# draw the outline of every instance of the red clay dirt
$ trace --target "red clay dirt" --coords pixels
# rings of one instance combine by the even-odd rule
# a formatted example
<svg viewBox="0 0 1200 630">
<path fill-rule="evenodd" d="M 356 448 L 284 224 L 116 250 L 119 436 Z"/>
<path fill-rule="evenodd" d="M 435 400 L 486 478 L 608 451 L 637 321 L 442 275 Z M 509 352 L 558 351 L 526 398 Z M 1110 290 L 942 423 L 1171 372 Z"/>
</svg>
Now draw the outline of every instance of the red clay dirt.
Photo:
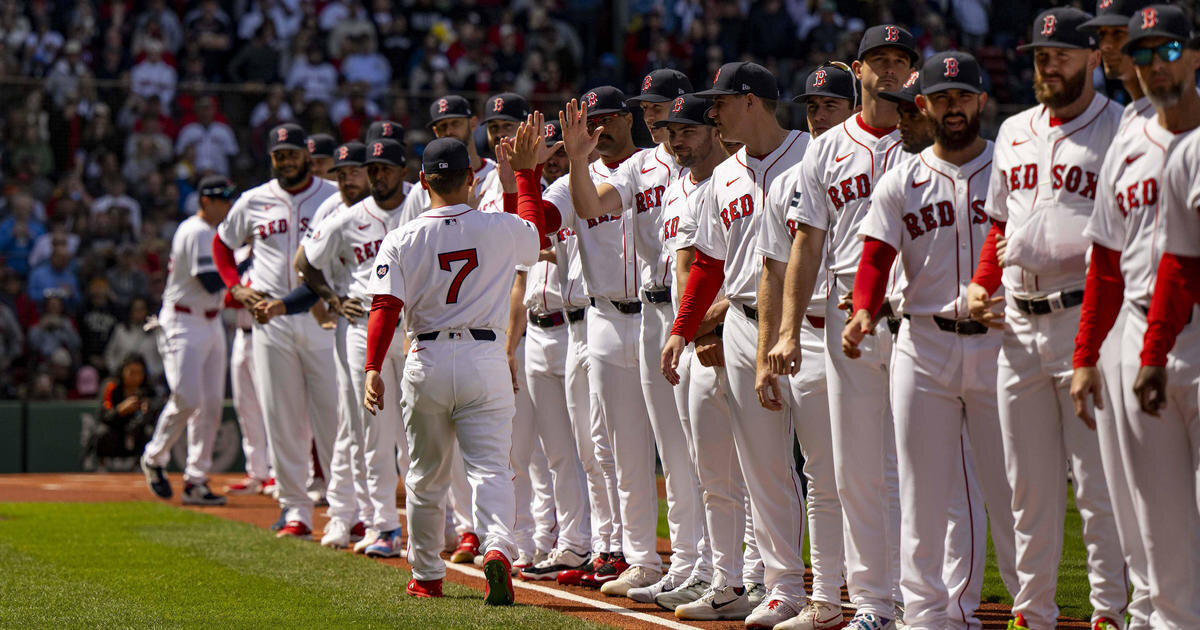
<svg viewBox="0 0 1200 630">
<path fill-rule="evenodd" d="M 149 493 L 140 474 L 25 474 L 21 475 L 0 475 L 0 502 L 84 502 L 157 500 Z M 655 626 L 621 614 L 595 609 L 584 604 L 562 600 L 542 593 L 518 589 L 517 597 L 519 604 L 540 606 L 579 618 L 623 629 L 637 629 Z M 273 500 L 263 496 L 231 497 L 228 506 L 207 508 L 187 508 L 232 520 L 248 523 L 265 529 L 278 518 L 279 508 Z M 650 604 L 639 604 L 625 598 L 609 598 L 592 589 L 561 586 L 554 583 L 538 582 L 541 585 L 693 627 L 717 630 L 739 630 L 745 626 L 739 622 L 679 622 L 672 614 Z M 1004 629 L 1010 616 L 1010 608 L 997 604 L 983 604 L 977 614 L 985 629 Z M 482 591 L 484 580 L 449 571 L 446 579 Z M 212 484 L 214 490 L 222 494 L 225 486 L 241 478 L 237 475 L 215 475 Z M 1087 629 L 1090 625 L 1085 621 L 1060 617 L 1058 628 Z M 327 519 L 319 508 L 314 525 L 317 541 Z M 668 540 L 659 538 L 658 551 L 666 564 L 670 553 Z M 172 475 L 172 481 L 177 495 L 170 503 L 180 507 L 178 495 L 182 484 L 178 475 Z M 382 563 L 408 569 L 408 563 L 401 559 L 383 559 Z M 659 481 L 659 496 L 666 495 Z M 811 572 L 805 578 L 811 587 Z M 846 608 L 847 616 L 852 615 L 854 610 Z M 848 599 L 843 588 L 843 601 Z"/>
</svg>

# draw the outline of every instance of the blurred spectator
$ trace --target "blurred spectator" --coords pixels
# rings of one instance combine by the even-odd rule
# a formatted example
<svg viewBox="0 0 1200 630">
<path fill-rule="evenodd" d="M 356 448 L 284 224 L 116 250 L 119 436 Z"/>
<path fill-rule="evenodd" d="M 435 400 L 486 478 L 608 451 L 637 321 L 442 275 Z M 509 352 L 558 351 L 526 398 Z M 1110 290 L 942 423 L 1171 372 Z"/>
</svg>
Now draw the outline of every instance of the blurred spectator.
<svg viewBox="0 0 1200 630">
<path fill-rule="evenodd" d="M 5 377 L 14 360 L 21 356 L 24 352 L 25 336 L 21 325 L 13 309 L 6 303 L 0 300 L 0 395 L 10 384 Z"/>
<path fill-rule="evenodd" d="M 130 72 L 130 89 L 136 94 L 145 98 L 157 98 L 164 107 L 168 107 L 174 96 L 177 79 L 176 69 L 163 60 L 163 47 L 160 41 L 152 40 L 146 44 L 144 51 L 145 55 L 144 59 L 133 66 Z"/>
<path fill-rule="evenodd" d="M 22 277 L 15 271 L 10 268 L 0 267 L 0 302 L 10 309 L 16 317 L 20 327 L 24 330 L 28 330 L 37 322 L 38 316 L 37 306 L 24 289 Z"/>
<path fill-rule="evenodd" d="M 300 90 L 306 103 L 315 100 L 321 101 L 328 105 L 333 101 L 338 85 L 338 74 L 333 65 L 326 61 L 322 49 L 318 46 L 310 46 L 305 55 L 299 58 L 294 62 L 288 75 L 286 85 L 288 89 Z"/>
<path fill-rule="evenodd" d="M 140 456 L 151 436 L 162 403 L 158 394 L 151 384 L 145 360 L 137 354 L 131 354 L 123 359 L 113 378 L 105 382 L 102 390 L 99 413 L 99 422 L 85 439 L 85 454 L 95 456 L 100 469 L 110 470 L 113 458 L 128 458 Z"/>
<path fill-rule="evenodd" d="M 123 245 L 117 250 L 115 264 L 107 271 L 106 275 L 112 291 L 114 299 L 118 304 L 125 305 L 131 304 L 142 296 L 148 295 L 147 291 L 148 281 L 146 274 L 140 267 L 138 259 L 137 249 L 131 245 Z"/>
<path fill-rule="evenodd" d="M 34 199 L 25 192 L 16 192 L 8 195 L 6 205 L 9 212 L 8 218 L 0 221 L 0 256 L 3 256 L 8 266 L 22 276 L 27 275 L 29 268 L 27 262 L 35 240 L 45 233 L 45 226 L 34 217 Z"/>
<path fill-rule="evenodd" d="M 64 213 L 57 213 L 50 219 L 49 231 L 39 236 L 35 241 L 28 257 L 28 264 L 30 268 L 36 267 L 49 260 L 55 247 L 65 247 L 72 260 L 79 248 L 80 236 L 70 231 L 70 218 Z"/>
<path fill-rule="evenodd" d="M 43 10 L 34 14 L 34 29 L 27 36 L 24 43 L 25 53 L 25 62 L 22 69 L 23 73 L 29 76 L 42 76 L 56 57 L 64 42 L 63 36 L 51 26 L 50 18 Z"/>
<path fill-rule="evenodd" d="M 269 21 L 262 24 L 254 34 L 253 39 L 241 48 L 231 61 L 228 68 L 228 75 L 233 81 L 263 84 L 276 83 L 280 78 L 281 57 L 276 45 L 275 25 Z"/>
<path fill-rule="evenodd" d="M 193 164 L 198 174 L 214 172 L 226 175 L 230 174 L 229 165 L 229 158 L 237 154 L 239 150 L 237 140 L 231 127 L 226 123 L 215 120 L 215 104 L 212 97 L 202 97 L 197 100 L 195 106 L 196 120 L 184 126 L 180 131 L 176 146 L 176 155 L 181 155 L 188 149 L 194 147 L 195 151 Z"/>
<path fill-rule="evenodd" d="M 353 19 L 364 20 L 368 17 L 365 9 L 358 0 L 331 0 L 321 11 L 319 15 L 319 26 L 322 31 L 330 31 L 340 23 Z"/>
<path fill-rule="evenodd" d="M 292 1 L 270 0 L 254 0 L 251 10 L 242 16 L 238 24 L 238 37 L 244 40 L 261 37 L 264 26 L 270 25 L 271 40 L 287 41 L 292 39 L 300 28 L 301 14 L 297 7 L 298 3 Z"/>
<path fill-rule="evenodd" d="M 83 62 L 81 54 L 82 48 L 79 41 L 71 40 L 64 45 L 63 55 L 55 63 L 47 75 L 46 86 L 55 105 L 61 108 L 70 96 L 79 94 L 79 85 L 82 78 L 89 77 L 91 73 L 87 65 Z"/>
<path fill-rule="evenodd" d="M 416 43 L 408 25 L 408 18 L 405 13 L 393 10 L 392 3 L 388 0 L 374 0 L 374 9 L 371 17 L 379 35 L 381 52 L 387 59 L 391 67 L 397 72 L 402 73 L 406 71 L 409 66 L 409 58 Z"/>
<path fill-rule="evenodd" d="M 188 42 L 194 44 L 199 55 L 204 59 L 205 73 L 209 76 L 222 76 L 232 45 L 232 23 L 229 17 L 220 7 L 217 0 L 202 0 L 199 7 L 189 12 L 185 18 L 185 28 Z"/>
<path fill-rule="evenodd" d="M 167 9 L 165 0 L 147 0 L 145 9 L 138 15 L 133 28 L 138 31 L 148 30 L 151 24 L 156 24 L 166 50 L 174 54 L 178 52 L 183 42 L 183 30 L 178 16 L 173 10 Z"/>
<path fill-rule="evenodd" d="M 127 187 L 126 181 L 120 176 L 111 176 L 104 179 L 105 194 L 94 201 L 90 209 L 91 215 L 108 214 L 117 226 L 121 227 L 123 222 L 127 222 L 133 234 L 139 233 L 141 228 L 141 209 L 140 204 L 126 193 Z"/>
<path fill-rule="evenodd" d="M 106 364 L 110 373 L 118 373 L 124 358 L 131 354 L 140 354 L 145 361 L 147 372 L 152 380 L 157 380 L 162 374 L 162 364 L 158 352 L 154 333 L 144 330 L 148 315 L 147 301 L 142 298 L 136 298 L 130 305 L 128 318 L 115 326 L 104 354 Z"/>
<path fill-rule="evenodd" d="M 366 84 L 369 88 L 368 96 L 377 102 L 385 96 L 391 77 L 391 69 L 386 58 L 377 52 L 374 38 L 367 32 L 361 31 L 347 37 L 343 49 L 346 54 L 341 63 L 341 73 L 346 82 Z"/>
<path fill-rule="evenodd" d="M 66 314 L 64 300 L 57 295 L 51 294 L 46 297 L 43 312 L 38 322 L 30 329 L 29 338 L 30 349 L 36 359 L 42 362 L 48 362 L 57 354 L 61 357 L 61 351 L 66 351 L 68 365 L 74 362 L 81 349 L 81 340 L 73 322 Z"/>
<path fill-rule="evenodd" d="M 81 293 L 77 275 L 72 265 L 72 255 L 65 244 L 53 247 L 49 260 L 41 264 L 30 272 L 27 291 L 35 303 L 49 309 L 49 299 L 53 298 L 74 311 L 80 305 Z"/>
<path fill-rule="evenodd" d="M 112 301 L 110 288 L 107 279 L 102 276 L 96 276 L 88 284 L 86 301 L 78 319 L 81 342 L 81 358 L 83 363 L 104 371 L 108 370 L 104 357 L 104 353 L 113 331 L 119 320 L 119 312 Z"/>
<path fill-rule="evenodd" d="M 331 111 L 331 117 L 337 126 L 338 132 L 335 136 L 343 142 L 360 139 L 371 121 L 377 120 L 380 115 L 380 110 L 374 102 L 366 98 L 366 87 L 361 85 L 350 85 L 348 89 L 348 96 L 335 103 Z M 312 128 L 308 130 L 310 134 L 315 132 Z"/>
</svg>

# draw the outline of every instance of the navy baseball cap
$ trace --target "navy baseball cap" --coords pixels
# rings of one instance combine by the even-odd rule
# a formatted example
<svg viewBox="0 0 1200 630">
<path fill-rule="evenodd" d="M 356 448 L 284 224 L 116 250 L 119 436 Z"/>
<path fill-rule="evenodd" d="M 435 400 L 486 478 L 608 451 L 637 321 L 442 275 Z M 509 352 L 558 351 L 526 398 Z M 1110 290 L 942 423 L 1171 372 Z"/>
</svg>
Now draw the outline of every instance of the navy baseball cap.
<svg viewBox="0 0 1200 630">
<path fill-rule="evenodd" d="M 900 90 L 883 92 L 879 93 L 879 97 L 890 102 L 911 104 L 915 106 L 915 96 L 921 93 L 920 86 L 920 80 L 921 72 L 914 70 L 904 84 Z"/>
<path fill-rule="evenodd" d="M 355 141 L 351 141 L 340 146 L 333 153 L 334 162 L 331 170 L 335 170 L 347 166 L 360 166 L 364 164 L 366 157 L 366 145 Z"/>
<path fill-rule="evenodd" d="M 492 120 L 504 120 L 518 122 L 524 122 L 531 111 L 528 101 L 521 95 L 510 92 L 493 95 L 487 101 L 483 118 L 484 122 Z"/>
<path fill-rule="evenodd" d="M 197 188 L 199 196 L 223 199 L 228 200 L 233 198 L 235 190 L 233 183 L 226 176 L 213 174 L 202 178 L 198 184 Z"/>
<path fill-rule="evenodd" d="M 871 26 L 865 31 L 860 43 L 857 59 L 862 60 L 867 53 L 873 50 L 884 47 L 897 47 L 909 55 L 912 66 L 917 65 L 920 61 L 920 56 L 914 36 L 906 29 L 898 25 L 890 24 Z"/>
<path fill-rule="evenodd" d="M 678 97 L 693 91 L 690 79 L 685 75 L 677 70 L 664 68 L 653 71 L 645 76 L 642 85 L 640 94 L 627 100 L 628 104 L 643 102 L 660 103 L 671 102 Z"/>
<path fill-rule="evenodd" d="M 457 139 L 448 137 L 434 140 L 427 145 L 422 156 L 422 169 L 425 174 L 433 174 L 470 169 L 470 159 L 466 145 Z"/>
<path fill-rule="evenodd" d="M 983 92 L 982 71 L 975 57 L 968 53 L 956 51 L 949 51 L 935 54 L 926 60 L 921 71 L 921 94 L 927 95 L 952 89 L 960 89 L 978 94 Z"/>
<path fill-rule="evenodd" d="M 285 123 L 275 127 L 270 131 L 268 139 L 268 151 L 269 153 L 279 149 L 291 149 L 308 151 L 307 140 L 307 134 L 300 126 L 294 123 Z"/>
<path fill-rule="evenodd" d="M 777 100 L 779 96 L 778 86 L 774 75 L 764 67 L 752 62 L 731 62 L 721 66 L 715 75 L 711 89 L 696 92 L 695 96 L 711 99 L 721 95 L 736 95 L 753 94 L 761 98 L 772 100 Z"/>
<path fill-rule="evenodd" d="M 331 135 L 322 133 L 313 134 L 307 138 L 307 147 L 310 153 L 314 157 L 333 157 L 333 151 L 336 146 L 336 142 Z"/>
<path fill-rule="evenodd" d="M 1155 0 L 1097 0 L 1095 17 L 1081 24 L 1078 29 L 1093 33 L 1103 26 L 1128 27 L 1130 17 L 1145 7 L 1155 3 Z"/>
<path fill-rule="evenodd" d="M 376 140 L 387 138 L 402 142 L 405 131 L 404 127 L 400 124 L 389 120 L 378 120 L 371 123 L 367 130 L 364 141 L 368 144 Z"/>
<path fill-rule="evenodd" d="M 1179 40 L 1189 45 L 1194 36 L 1192 31 L 1191 20 L 1181 7 L 1167 4 L 1156 4 L 1145 7 L 1134 13 L 1127 23 L 1129 30 L 1128 39 L 1121 49 L 1124 54 L 1130 54 L 1139 40 L 1155 37 L 1161 37 L 1173 40 Z"/>
<path fill-rule="evenodd" d="M 586 104 L 588 118 L 596 116 L 614 113 L 625 113 L 630 111 L 626 103 L 626 95 L 619 89 L 612 86 L 601 86 L 593 89 L 580 97 L 581 104 Z"/>
<path fill-rule="evenodd" d="M 849 100 L 853 105 L 857 100 L 856 80 L 851 72 L 837 65 L 828 64 L 817 68 L 810 73 L 807 78 L 804 92 L 791 99 L 795 102 L 803 102 L 808 96 L 822 96 Z"/>
<path fill-rule="evenodd" d="M 562 139 L 561 125 L 558 120 L 551 120 L 546 123 L 545 130 L 545 140 L 547 145 L 552 146 Z"/>
<path fill-rule="evenodd" d="M 1090 14 L 1072 7 L 1056 7 L 1041 12 L 1034 20 L 1031 39 L 1029 43 L 1018 46 L 1018 50 L 1025 51 L 1041 47 L 1077 49 L 1088 49 L 1095 48 L 1096 44 L 1091 34 L 1080 28 L 1092 18 Z"/>
<path fill-rule="evenodd" d="M 458 95 L 448 95 L 435 100 L 430 106 L 430 126 L 443 119 L 454 118 L 468 118 L 473 115 L 468 100 Z"/>
<path fill-rule="evenodd" d="M 653 128 L 665 127 L 672 123 L 691 125 L 701 125 L 714 126 L 714 121 L 705 114 L 712 104 L 707 100 L 691 94 L 686 94 L 675 99 L 667 117 L 654 123 Z"/>
<path fill-rule="evenodd" d="M 367 165 L 374 163 L 384 164 L 392 166 L 406 166 L 406 151 L 404 145 L 394 139 L 384 138 L 372 142 L 365 146 L 365 158 L 362 164 Z"/>
</svg>

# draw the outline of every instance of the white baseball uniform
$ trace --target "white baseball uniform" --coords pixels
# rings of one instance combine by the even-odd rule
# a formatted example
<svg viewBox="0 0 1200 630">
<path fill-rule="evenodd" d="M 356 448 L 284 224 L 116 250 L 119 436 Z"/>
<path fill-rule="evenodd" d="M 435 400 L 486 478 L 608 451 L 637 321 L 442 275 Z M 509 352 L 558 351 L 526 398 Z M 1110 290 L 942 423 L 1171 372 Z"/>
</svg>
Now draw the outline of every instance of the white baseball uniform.
<svg viewBox="0 0 1200 630">
<path fill-rule="evenodd" d="M 634 248 L 638 263 L 643 309 L 638 339 L 638 364 L 642 391 L 663 471 L 667 502 L 667 520 L 672 552 L 669 571 L 682 583 L 701 563 L 708 564 L 707 542 L 703 530 L 704 516 L 692 452 L 672 387 L 661 375 L 659 367 L 661 352 L 668 337 L 675 313 L 671 300 L 671 288 L 674 269 L 674 251 L 663 248 L 663 202 L 667 188 L 687 174 L 687 170 L 679 165 L 662 143 L 651 148 L 640 151 L 621 164 L 607 181 L 619 194 L 623 211 L 623 220 L 632 225 Z M 700 574 L 711 574 L 711 567 L 702 566 Z"/>
<path fill-rule="evenodd" d="M 825 245 L 829 290 L 836 295 L 825 303 L 826 370 L 836 484 L 845 521 L 846 579 L 849 596 L 859 611 L 893 619 L 899 573 L 899 510 L 894 433 L 889 405 L 889 365 L 893 338 L 883 319 L 860 347 L 864 355 L 851 361 L 840 350 L 845 314 L 837 308 L 838 297 L 851 290 L 861 253 L 857 230 L 868 209 L 871 193 L 878 179 L 902 158 L 898 130 L 870 130 L 857 114 L 828 130 L 813 142 L 800 169 L 799 182 L 792 192 L 801 192 L 795 221 L 826 231 Z"/>
<path fill-rule="evenodd" d="M 268 444 L 262 411 L 254 385 L 251 336 L 254 318 L 243 308 L 236 310 L 235 320 L 237 329 L 230 353 L 230 373 L 231 395 L 242 436 L 242 444 L 247 476 L 260 481 L 267 481 L 270 477 Z M 252 255 L 250 246 L 244 246 L 235 251 L 235 259 L 240 265 Z"/>
<path fill-rule="evenodd" d="M 543 193 L 543 200 L 558 209 L 564 226 L 575 230 L 586 292 L 595 306 L 587 311 L 587 336 L 590 389 L 599 402 L 612 444 L 622 526 L 622 550 L 629 565 L 656 570 L 662 565 L 656 549 L 657 499 L 653 435 L 640 384 L 636 342 L 641 320 L 637 258 L 633 244 L 632 223 L 622 215 L 607 215 L 593 219 L 581 219 L 575 213 L 569 187 L 569 176 L 563 176 L 550 185 Z M 618 167 L 597 161 L 589 165 L 589 173 L 594 183 L 605 182 Z"/>
<path fill-rule="evenodd" d="M 480 213 L 462 204 L 434 209 L 384 237 L 367 291 L 374 295 L 392 295 L 404 302 L 405 324 L 412 342 L 403 377 L 404 419 L 412 459 L 406 481 L 409 540 L 408 558 L 416 580 L 442 579 L 446 568 L 438 553 L 442 546 L 443 498 L 449 484 L 453 445 L 456 437 L 474 494 L 474 520 L 483 536 L 483 550 L 498 550 L 512 560 L 518 552 L 511 532 L 516 518 L 510 454 L 514 398 L 502 339 L 508 318 L 514 267 L 536 263 L 540 239 L 531 224 L 504 213 Z"/>
<path fill-rule="evenodd" d="M 804 502 L 793 453 L 795 437 L 786 401 L 784 411 L 770 411 L 760 405 L 755 391 L 757 332 L 757 290 L 763 267 L 756 247 L 771 185 L 785 171 L 802 160 L 811 138 L 806 132 L 789 131 L 779 146 L 761 158 L 749 156 L 744 147 L 715 168 L 709 185 L 699 201 L 695 247 L 707 256 L 724 261 L 724 291 L 731 303 L 723 325 L 725 364 L 731 395 L 733 440 L 749 497 L 755 537 L 765 566 L 764 579 L 773 599 L 781 599 L 799 607 L 805 603 L 804 564 L 800 547 L 804 526 Z"/>
<path fill-rule="evenodd" d="M 1079 320 L 1080 308 L 1057 308 L 1045 314 L 1028 314 L 1017 309 L 1017 299 L 1058 298 L 1082 290 L 1086 275 L 1087 238 L 1083 234 L 1095 200 L 1101 164 L 1115 134 L 1122 108 L 1097 93 L 1085 112 L 1059 125 L 1044 106 L 1033 107 L 1005 120 L 998 134 L 986 210 L 993 219 L 1006 222 L 1007 245 L 1003 281 L 1007 298 L 1005 332 L 997 384 L 1008 478 L 1012 488 L 1019 584 L 1013 606 L 1033 628 L 1052 628 L 1059 612 L 1054 602 L 1067 479 L 1064 459 L 1071 463 L 1077 505 L 1084 520 L 1084 537 L 1087 548 L 1093 617 L 1120 618 L 1128 600 L 1124 566 L 1096 434 L 1076 418 L 1069 393 L 1074 336 Z"/>
<path fill-rule="evenodd" d="M 406 192 L 406 198 L 399 208 L 400 214 L 400 224 L 403 225 L 430 209 L 430 200 L 429 191 L 419 184 L 414 186 L 411 190 Z M 479 169 L 474 172 L 475 179 L 473 188 L 476 199 L 481 201 L 485 189 L 484 184 L 496 167 L 496 163 L 492 159 L 484 158 Z"/>
<path fill-rule="evenodd" d="M 211 246 L 216 229 L 194 214 L 179 225 L 172 240 L 166 285 L 159 317 L 160 327 L 157 342 L 171 394 L 157 421 L 154 432 L 144 451 L 143 459 L 154 466 L 165 467 L 170 460 L 170 449 L 186 429 L 188 447 L 184 478 L 188 484 L 206 484 L 211 466 L 213 445 L 220 424 L 227 362 L 224 327 L 218 317 L 225 292 L 210 293 L 197 278 L 198 274 L 215 271 Z"/>
<path fill-rule="evenodd" d="M 1001 337 L 997 334 L 956 334 L 954 324 L 967 319 L 966 290 L 991 222 L 983 210 L 993 150 L 989 141 L 981 153 L 960 167 L 937 158 L 933 147 L 898 165 L 878 180 L 867 215 L 859 227 L 859 237 L 876 239 L 897 250 L 906 282 L 903 290 L 905 314 L 895 346 L 891 400 L 894 414 L 901 503 L 901 587 L 905 609 L 904 622 L 914 627 L 979 627 L 973 615 L 978 603 L 978 589 L 969 585 L 952 600 L 946 580 L 947 514 L 954 502 L 955 487 L 970 486 L 970 474 L 962 441 L 964 427 L 976 457 L 976 466 L 1001 466 L 994 372 Z M 998 473 L 980 475 L 984 497 L 997 530 L 1010 510 L 1011 496 Z"/>
<path fill-rule="evenodd" d="M 1101 175 L 1101 185 L 1086 233 L 1096 244 L 1121 252 L 1125 324 L 1120 359 L 1126 425 L 1120 432 L 1120 442 L 1133 490 L 1135 510 L 1147 557 L 1154 627 L 1186 628 L 1200 625 L 1200 606 L 1193 595 L 1200 586 L 1200 498 L 1197 494 L 1200 456 L 1200 412 L 1197 401 L 1197 381 L 1200 377 L 1200 313 L 1193 305 L 1190 322 L 1178 336 L 1167 362 L 1168 382 L 1167 403 L 1157 418 L 1144 413 L 1131 389 L 1139 369 L 1148 309 L 1162 253 L 1200 257 L 1199 187 L 1194 182 L 1200 164 L 1200 133 L 1175 134 L 1161 127 L 1155 117 L 1143 116 L 1130 121 L 1134 133 L 1122 135 L 1122 142 L 1114 144 Z"/>
<path fill-rule="evenodd" d="M 257 391 L 262 404 L 280 501 L 287 521 L 300 521 L 311 529 L 313 503 L 304 490 L 310 459 L 310 439 L 314 438 L 322 470 L 328 470 L 337 425 L 336 382 L 328 377 L 328 364 L 333 354 L 334 331 L 324 330 L 309 313 L 277 316 L 265 324 L 255 324 L 252 340 Z M 253 238 L 255 260 L 247 274 L 246 285 L 275 299 L 285 296 L 300 282 L 292 266 L 293 256 L 319 205 L 331 195 L 337 194 L 336 185 L 315 177 L 307 187 L 292 194 L 275 179 L 247 191 L 240 196 L 216 231 L 225 245 L 236 248 Z"/>
</svg>

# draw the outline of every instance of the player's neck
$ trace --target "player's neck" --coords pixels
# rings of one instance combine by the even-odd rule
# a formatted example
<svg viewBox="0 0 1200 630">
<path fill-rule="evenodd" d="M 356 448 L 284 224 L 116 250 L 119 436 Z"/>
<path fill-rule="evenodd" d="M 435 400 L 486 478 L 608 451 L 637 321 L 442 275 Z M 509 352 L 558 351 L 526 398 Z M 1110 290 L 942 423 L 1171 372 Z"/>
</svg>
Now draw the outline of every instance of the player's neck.
<svg viewBox="0 0 1200 630">
<path fill-rule="evenodd" d="M 756 117 L 742 141 L 749 156 L 760 159 L 773 152 L 782 145 L 788 134 L 788 130 L 782 128 L 773 114 L 764 110 L 761 115 Z"/>
<path fill-rule="evenodd" d="M 614 153 L 608 154 L 602 154 L 601 158 L 604 164 L 612 168 L 623 162 L 631 156 L 637 151 L 637 147 L 633 142 L 632 137 L 629 137 L 625 143 Z"/>
<path fill-rule="evenodd" d="M 307 189 L 313 184 L 314 179 L 311 173 L 301 183 L 293 187 L 284 186 L 280 184 L 283 189 L 289 194 L 294 195 Z"/>
<path fill-rule="evenodd" d="M 430 208 L 436 208 L 460 205 L 466 205 L 468 201 L 468 194 L 465 189 L 461 194 L 457 193 L 446 196 L 442 196 L 429 188 L 430 202 Z"/>
<path fill-rule="evenodd" d="M 897 104 L 878 98 L 864 92 L 864 98 L 860 114 L 862 123 L 876 129 L 893 129 L 899 124 L 899 116 Z"/>
<path fill-rule="evenodd" d="M 935 141 L 933 147 L 933 151 L 936 157 L 946 162 L 957 166 L 961 166 L 970 162 L 980 155 L 986 149 L 986 141 L 981 137 L 977 137 L 972 143 L 963 149 L 953 150 L 948 150 L 939 143 Z"/>
<path fill-rule="evenodd" d="M 372 196 L 377 206 L 382 210 L 387 211 L 391 211 L 399 207 L 403 202 L 406 195 L 398 187 L 397 193 L 387 199 L 381 200 Z"/>
<path fill-rule="evenodd" d="M 714 144 L 712 150 L 707 158 L 702 163 L 692 166 L 689 170 L 689 174 L 692 182 L 697 184 L 708 179 L 717 166 L 727 158 L 721 146 Z"/>
<path fill-rule="evenodd" d="M 1084 113 L 1090 105 L 1093 99 L 1095 93 L 1090 81 L 1087 81 L 1085 87 L 1080 96 L 1073 102 L 1061 107 L 1047 107 L 1050 116 L 1057 119 L 1063 123 L 1068 122 Z"/>
<path fill-rule="evenodd" d="M 1166 108 L 1157 108 L 1157 119 L 1160 126 L 1174 133 L 1180 133 L 1200 127 L 1200 96 L 1195 89 L 1195 85 L 1184 89 L 1182 96 L 1176 105 Z"/>
<path fill-rule="evenodd" d="M 219 225 L 220 221 L 216 221 L 213 217 L 210 217 L 203 207 L 197 209 L 196 216 L 201 219 L 205 223 L 211 227 L 215 228 Z"/>
</svg>

